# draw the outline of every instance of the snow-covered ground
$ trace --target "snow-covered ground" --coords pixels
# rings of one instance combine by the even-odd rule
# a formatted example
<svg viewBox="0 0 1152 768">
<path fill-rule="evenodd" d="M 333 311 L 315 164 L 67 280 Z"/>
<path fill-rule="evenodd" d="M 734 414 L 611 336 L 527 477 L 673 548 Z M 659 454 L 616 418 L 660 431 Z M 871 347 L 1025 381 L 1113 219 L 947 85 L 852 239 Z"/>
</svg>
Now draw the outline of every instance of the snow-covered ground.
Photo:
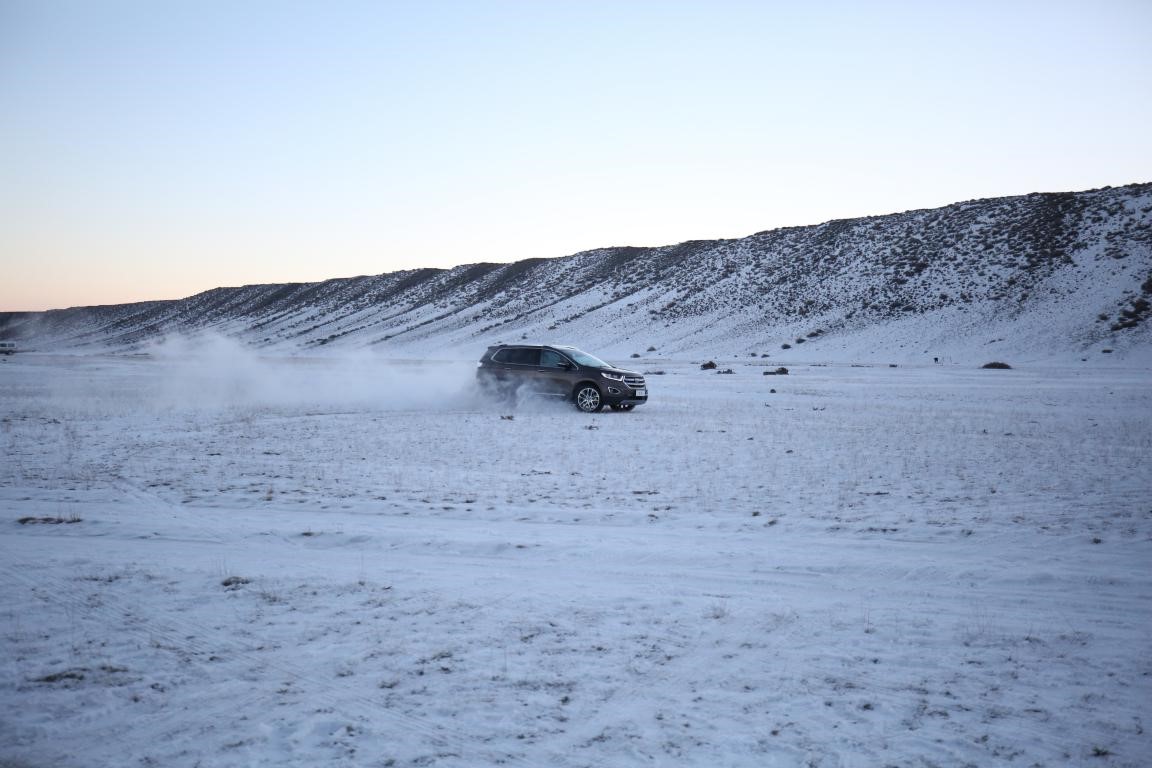
<svg viewBox="0 0 1152 768">
<path fill-rule="evenodd" d="M 1152 372 L 1115 366 L 1001 370 L 954 366 L 791 365 L 790 375 L 765 376 L 779 361 L 717 360 L 734 375 L 702 372 L 696 361 L 630 360 L 648 375 L 653 400 L 633 413 L 584 415 L 566 406 L 528 401 L 514 411 L 475 399 L 469 389 L 474 363 L 386 363 L 369 358 L 260 360 L 225 349 L 141 357 L 24 355 L 0 362 L 0 766 L 590 766 L 1142 766 L 1152 751 Z"/>
</svg>

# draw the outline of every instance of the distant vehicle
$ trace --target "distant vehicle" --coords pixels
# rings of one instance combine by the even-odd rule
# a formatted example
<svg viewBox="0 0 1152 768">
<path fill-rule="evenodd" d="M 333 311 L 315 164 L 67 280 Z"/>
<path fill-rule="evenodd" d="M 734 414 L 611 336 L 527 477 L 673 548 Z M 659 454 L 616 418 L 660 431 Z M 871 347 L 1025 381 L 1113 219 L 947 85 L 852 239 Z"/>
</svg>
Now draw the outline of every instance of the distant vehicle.
<svg viewBox="0 0 1152 768">
<path fill-rule="evenodd" d="M 17 345 L 15 342 L 7 341 L 0 341 L 0 354 L 7 355 L 11 355 L 18 351 Z"/>
<path fill-rule="evenodd" d="M 498 395 L 513 396 L 524 387 L 530 393 L 570 400 L 580 410 L 587 413 L 599 412 L 606 405 L 615 410 L 628 411 L 648 400 L 648 394 L 644 377 L 639 373 L 619 368 L 575 347 L 559 345 L 496 345 L 488 348 L 479 363 L 476 377 L 483 388 Z"/>
</svg>

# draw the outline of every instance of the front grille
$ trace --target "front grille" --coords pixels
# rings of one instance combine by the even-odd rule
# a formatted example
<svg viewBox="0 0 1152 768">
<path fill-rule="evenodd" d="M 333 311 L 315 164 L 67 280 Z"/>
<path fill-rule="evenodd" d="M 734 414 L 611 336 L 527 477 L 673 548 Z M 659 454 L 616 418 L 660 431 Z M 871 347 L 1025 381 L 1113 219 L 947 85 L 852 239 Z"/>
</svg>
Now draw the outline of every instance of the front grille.
<svg viewBox="0 0 1152 768">
<path fill-rule="evenodd" d="M 645 384 L 645 379 L 641 376 L 626 376 L 624 380 L 625 384 L 631 388 L 634 389 L 644 388 Z"/>
</svg>

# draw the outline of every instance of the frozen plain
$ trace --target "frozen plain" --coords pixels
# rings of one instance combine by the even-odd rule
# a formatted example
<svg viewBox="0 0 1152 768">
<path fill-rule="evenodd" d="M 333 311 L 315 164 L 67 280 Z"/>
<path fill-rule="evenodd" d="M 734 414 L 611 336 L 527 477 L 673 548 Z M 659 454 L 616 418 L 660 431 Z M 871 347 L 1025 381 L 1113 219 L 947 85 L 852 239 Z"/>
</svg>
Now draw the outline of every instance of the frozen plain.
<svg viewBox="0 0 1152 768">
<path fill-rule="evenodd" d="M 696 361 L 628 361 L 649 374 L 653 401 L 629 414 L 583 415 L 568 407 L 528 400 L 512 411 L 477 399 L 470 392 L 473 363 L 387 363 L 370 359 L 262 359 L 218 350 L 216 354 L 140 357 L 23 355 L 0 363 L 0 659 L 0 766 L 99 766 L 989 766 L 1148 766 L 1152 704 L 1152 390 L 1149 370 L 1070 365 L 997 372 L 956 366 L 793 365 L 789 376 L 764 376 L 760 360 L 721 361 L 734 375 L 701 372 Z"/>
</svg>

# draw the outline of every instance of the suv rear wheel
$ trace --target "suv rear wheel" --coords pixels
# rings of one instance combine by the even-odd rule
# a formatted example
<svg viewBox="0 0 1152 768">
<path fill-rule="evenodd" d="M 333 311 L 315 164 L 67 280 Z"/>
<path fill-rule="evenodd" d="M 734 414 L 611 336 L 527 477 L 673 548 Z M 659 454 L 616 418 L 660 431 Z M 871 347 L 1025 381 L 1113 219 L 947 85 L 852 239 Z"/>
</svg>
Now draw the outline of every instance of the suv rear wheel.
<svg viewBox="0 0 1152 768">
<path fill-rule="evenodd" d="M 588 384 L 578 386 L 574 394 L 574 400 L 577 408 L 582 411 L 588 413 L 595 413 L 600 411 L 603 406 L 603 402 L 601 394 L 599 390 L 595 385 Z"/>
</svg>

